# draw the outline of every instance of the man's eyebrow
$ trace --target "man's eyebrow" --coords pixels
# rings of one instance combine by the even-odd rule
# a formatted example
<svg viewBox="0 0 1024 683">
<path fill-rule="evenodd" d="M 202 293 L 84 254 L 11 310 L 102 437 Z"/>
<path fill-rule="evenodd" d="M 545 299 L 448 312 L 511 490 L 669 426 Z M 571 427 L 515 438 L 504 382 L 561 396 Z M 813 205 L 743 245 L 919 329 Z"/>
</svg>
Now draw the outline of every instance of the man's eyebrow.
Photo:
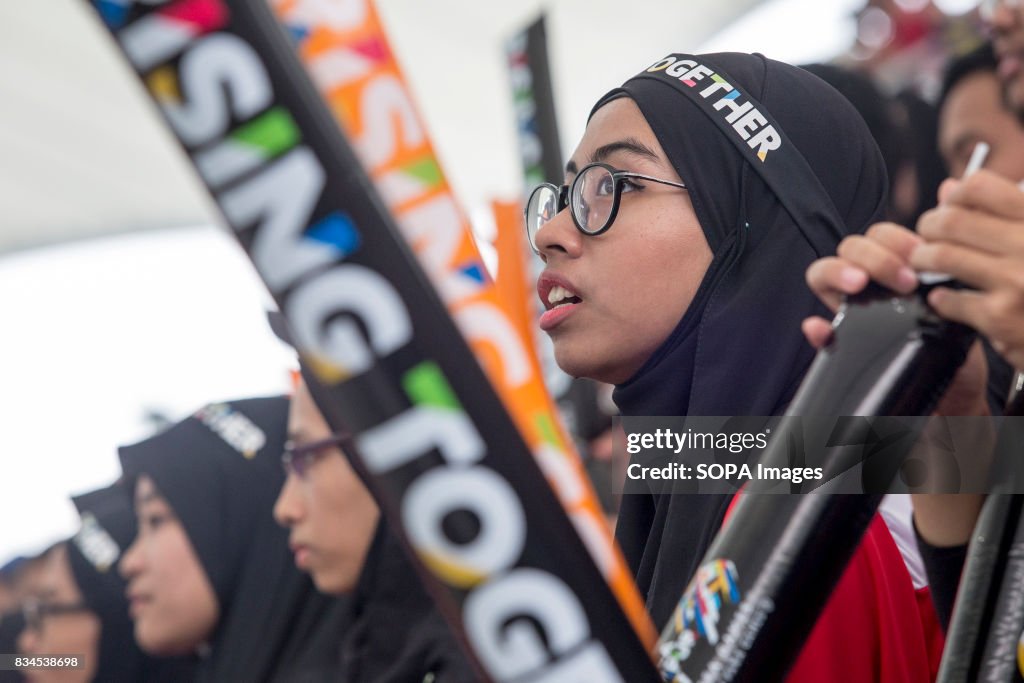
<svg viewBox="0 0 1024 683">
<path fill-rule="evenodd" d="M 631 137 L 609 143 L 598 148 L 590 155 L 588 163 L 603 161 L 616 152 L 625 152 L 637 155 L 655 161 L 660 161 L 660 158 L 656 152 L 642 142 Z M 566 174 L 576 174 L 579 170 L 575 162 L 571 160 L 566 165 Z"/>
<path fill-rule="evenodd" d="M 974 146 L 981 138 L 980 134 L 974 130 L 969 130 L 963 132 L 957 136 L 947 151 L 953 154 L 969 155 Z M 942 152 L 940 144 L 940 153 Z"/>
</svg>

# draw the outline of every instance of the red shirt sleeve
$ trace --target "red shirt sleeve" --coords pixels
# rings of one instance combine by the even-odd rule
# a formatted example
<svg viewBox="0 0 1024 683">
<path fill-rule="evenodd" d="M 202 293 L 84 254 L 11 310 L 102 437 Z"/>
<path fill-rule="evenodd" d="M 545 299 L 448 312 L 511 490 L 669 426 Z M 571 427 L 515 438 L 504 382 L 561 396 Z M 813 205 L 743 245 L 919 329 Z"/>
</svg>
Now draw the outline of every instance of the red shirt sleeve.
<svg viewBox="0 0 1024 683">
<path fill-rule="evenodd" d="M 904 561 L 883 519 L 876 515 L 840 580 L 786 680 L 790 683 L 930 683 L 936 678 L 944 640 L 927 588 L 915 590 Z"/>
</svg>

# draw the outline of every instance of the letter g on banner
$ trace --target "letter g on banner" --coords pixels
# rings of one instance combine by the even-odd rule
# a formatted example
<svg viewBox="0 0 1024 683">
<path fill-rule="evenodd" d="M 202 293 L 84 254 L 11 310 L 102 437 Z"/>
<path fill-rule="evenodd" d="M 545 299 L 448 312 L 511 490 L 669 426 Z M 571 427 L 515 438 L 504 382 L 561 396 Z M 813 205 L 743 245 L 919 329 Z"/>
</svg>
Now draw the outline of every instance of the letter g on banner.
<svg viewBox="0 0 1024 683">
<path fill-rule="evenodd" d="M 469 596 L 465 605 L 465 620 L 468 636 L 489 673 L 499 680 L 505 681 L 544 669 L 551 661 L 569 657 L 569 653 L 580 648 L 591 637 L 588 622 L 578 602 L 563 583 L 548 573 L 522 567 L 484 586 Z M 591 672 L 601 680 L 620 680 L 611 666 L 592 667 Z M 589 677 L 576 679 L 572 680 L 596 680 Z"/>
</svg>

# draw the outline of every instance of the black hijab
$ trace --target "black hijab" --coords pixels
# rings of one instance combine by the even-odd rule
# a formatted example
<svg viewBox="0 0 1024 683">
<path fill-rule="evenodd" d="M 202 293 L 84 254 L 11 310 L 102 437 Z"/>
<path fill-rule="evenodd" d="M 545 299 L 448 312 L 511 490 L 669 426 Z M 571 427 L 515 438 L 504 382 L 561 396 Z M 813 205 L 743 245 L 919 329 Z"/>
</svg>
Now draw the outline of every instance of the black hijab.
<svg viewBox="0 0 1024 683">
<path fill-rule="evenodd" d="M 194 663 L 190 658 L 159 659 L 146 656 L 135 643 L 125 590 L 126 583 L 119 573 L 117 565 L 125 549 L 131 544 L 136 532 L 135 517 L 128 496 L 120 484 L 72 498 L 82 520 L 81 530 L 67 543 L 67 554 L 73 576 L 85 602 L 101 621 L 97 668 L 93 680 L 114 683 L 170 681 L 187 681 L 192 679 Z"/>
<path fill-rule="evenodd" d="M 288 402 L 283 396 L 210 405 L 146 441 L 119 449 L 128 489 L 133 492 L 139 475 L 147 474 L 178 516 L 217 595 L 221 616 L 198 668 L 198 681 L 310 681 L 333 680 L 344 607 L 336 600 L 317 593 L 308 577 L 296 569 L 287 546 L 287 531 L 276 524 L 271 511 L 285 478 L 279 461 L 286 437 Z"/>
<path fill-rule="evenodd" d="M 805 285 L 804 272 L 813 259 L 832 254 L 843 235 L 860 232 L 884 215 L 887 179 L 883 160 L 863 120 L 843 97 L 813 74 L 759 55 L 723 53 L 697 56 L 675 55 L 675 62 L 688 59 L 705 66 L 708 74 L 684 85 L 670 75 L 678 68 L 643 72 L 600 99 L 594 111 L 619 96 L 634 99 L 685 185 L 714 257 L 690 307 L 671 334 L 630 381 L 616 387 L 613 397 L 623 415 L 680 416 L 776 415 L 784 410 L 814 356 L 799 326 L 807 315 L 828 313 Z M 616 533 L 657 626 L 665 623 L 721 523 L 731 497 L 715 495 L 679 495 L 666 492 L 624 495 Z M 776 130 L 781 143 L 761 158 L 725 117 L 727 113 L 749 101 Z M 727 94 L 731 102 L 714 107 Z M 714 94 L 700 95 L 715 83 Z"/>
<path fill-rule="evenodd" d="M 397 539 L 383 520 L 378 525 L 352 600 L 350 624 L 342 642 L 342 680 L 348 683 L 420 683 L 427 680 L 436 683 L 472 683 L 478 680 L 443 618 L 426 592 Z"/>
</svg>

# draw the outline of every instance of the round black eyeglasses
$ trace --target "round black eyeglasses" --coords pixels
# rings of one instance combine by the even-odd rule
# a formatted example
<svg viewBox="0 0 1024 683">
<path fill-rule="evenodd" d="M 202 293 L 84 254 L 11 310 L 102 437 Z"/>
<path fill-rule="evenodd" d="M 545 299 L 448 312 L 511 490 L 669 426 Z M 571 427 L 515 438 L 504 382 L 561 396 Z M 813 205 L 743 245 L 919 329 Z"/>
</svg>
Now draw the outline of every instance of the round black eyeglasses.
<svg viewBox="0 0 1024 683">
<path fill-rule="evenodd" d="M 685 184 L 653 177 L 638 173 L 618 170 L 604 163 L 596 162 L 583 167 L 570 185 L 556 186 L 547 182 L 537 186 L 530 195 L 525 208 L 525 216 L 528 239 L 531 247 L 536 253 L 541 253 L 535 240 L 539 230 L 558 213 L 568 206 L 575 226 L 583 234 L 593 236 L 602 234 L 610 228 L 616 217 L 624 187 L 635 189 L 639 186 L 629 181 L 636 179 L 659 183 L 687 190 Z"/>
</svg>

